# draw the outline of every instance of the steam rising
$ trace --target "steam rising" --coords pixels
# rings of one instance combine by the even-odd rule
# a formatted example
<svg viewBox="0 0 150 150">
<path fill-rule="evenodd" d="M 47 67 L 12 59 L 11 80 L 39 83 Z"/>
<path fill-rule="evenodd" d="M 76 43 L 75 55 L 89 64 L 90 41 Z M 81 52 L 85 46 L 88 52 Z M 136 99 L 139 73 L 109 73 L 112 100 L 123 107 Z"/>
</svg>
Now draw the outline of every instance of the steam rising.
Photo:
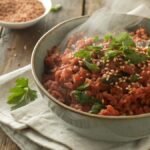
<svg viewBox="0 0 150 150">
<path fill-rule="evenodd" d="M 150 4 L 149 0 L 105 0 L 105 3 L 103 7 L 95 12 L 91 17 L 87 19 L 84 23 L 77 27 L 69 33 L 65 39 L 61 44 L 61 48 L 64 48 L 69 38 L 80 33 L 83 33 L 83 36 L 86 37 L 98 35 L 99 35 L 101 39 L 104 35 L 110 32 L 117 33 L 115 32 L 123 31 L 128 29 L 129 30 L 137 25 L 138 25 L 143 21 L 143 17 L 150 18 Z"/>
</svg>

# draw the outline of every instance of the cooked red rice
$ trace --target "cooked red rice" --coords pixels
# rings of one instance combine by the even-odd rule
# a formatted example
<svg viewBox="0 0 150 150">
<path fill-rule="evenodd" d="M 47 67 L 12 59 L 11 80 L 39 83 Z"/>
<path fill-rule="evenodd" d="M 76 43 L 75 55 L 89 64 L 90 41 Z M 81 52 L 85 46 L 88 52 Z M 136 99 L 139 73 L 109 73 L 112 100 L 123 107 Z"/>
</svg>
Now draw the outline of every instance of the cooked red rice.
<svg viewBox="0 0 150 150">
<path fill-rule="evenodd" d="M 130 33 L 131 36 L 127 39 L 121 43 L 120 41 L 121 46 L 115 45 L 114 44 L 113 49 L 111 50 L 113 43 L 113 38 L 110 36 L 106 36 L 104 40 L 100 40 L 96 37 L 84 38 L 79 40 L 75 43 L 71 43 L 72 39 L 68 42 L 69 44 L 63 54 L 59 53 L 58 49 L 59 48 L 55 47 L 50 51 L 45 59 L 45 71 L 43 77 L 43 84 L 50 94 L 56 98 L 63 103 L 75 109 L 86 112 L 93 113 L 100 115 L 134 115 L 146 113 L 150 113 L 150 70 L 149 47 L 147 44 L 148 40 L 150 39 L 149 36 L 143 28 L 139 28 L 134 32 Z M 125 41 L 127 41 L 132 45 L 127 46 Z M 121 49 L 118 54 L 117 46 Z M 134 48 L 132 41 L 133 40 L 136 45 Z M 115 56 L 110 55 L 112 50 Z M 87 55 L 88 51 L 90 54 L 90 59 Z M 130 49 L 132 49 L 135 51 L 130 52 Z M 122 45 L 123 42 L 125 43 L 125 45 Z M 78 52 L 82 50 L 82 53 Z M 128 52 L 126 51 L 126 47 L 127 48 Z"/>
</svg>

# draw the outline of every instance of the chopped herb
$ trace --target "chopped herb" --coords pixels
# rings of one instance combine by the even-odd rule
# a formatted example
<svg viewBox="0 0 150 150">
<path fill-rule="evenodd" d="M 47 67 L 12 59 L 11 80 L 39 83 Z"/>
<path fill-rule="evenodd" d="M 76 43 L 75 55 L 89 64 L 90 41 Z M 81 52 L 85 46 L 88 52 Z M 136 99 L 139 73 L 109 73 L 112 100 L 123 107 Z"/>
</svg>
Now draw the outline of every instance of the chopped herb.
<svg viewBox="0 0 150 150">
<path fill-rule="evenodd" d="M 99 53 L 99 51 L 103 48 L 100 46 L 87 46 L 87 47 L 78 51 L 73 55 L 76 57 L 78 57 L 83 59 L 83 58 L 88 60 L 92 58 L 90 57 L 94 54 L 92 53 Z"/>
<path fill-rule="evenodd" d="M 126 32 L 124 32 L 120 33 L 121 34 L 114 36 L 116 37 L 112 37 L 112 40 L 109 47 L 110 49 L 114 49 L 123 50 L 124 48 L 135 47 L 135 44 L 130 35 Z"/>
<path fill-rule="evenodd" d="M 89 84 L 87 83 L 85 83 L 81 85 L 76 89 L 78 90 L 82 90 L 80 91 L 85 90 L 89 87 Z"/>
<path fill-rule="evenodd" d="M 150 47 L 148 47 L 147 53 L 148 51 L 148 56 L 150 56 Z"/>
<path fill-rule="evenodd" d="M 126 32 L 123 32 L 118 35 L 116 36 L 109 35 L 106 35 L 104 39 L 106 40 L 110 40 L 111 38 L 110 46 L 109 44 L 109 49 L 105 54 L 105 58 L 108 59 L 112 59 L 120 54 L 124 56 L 127 61 L 128 59 L 130 63 L 135 64 L 141 63 L 146 61 L 148 58 L 145 54 L 141 54 L 137 52 L 134 50 L 132 49 L 136 46 L 134 41 L 132 39 L 130 35 Z M 116 49 L 118 50 L 115 50 Z"/>
<path fill-rule="evenodd" d="M 106 52 L 104 58 L 107 59 L 112 59 L 119 55 L 121 52 L 116 50 L 110 50 Z"/>
<path fill-rule="evenodd" d="M 88 46 L 87 49 L 92 51 L 96 53 L 100 52 L 100 51 L 102 48 L 102 46 L 97 45 L 95 46 Z"/>
<path fill-rule="evenodd" d="M 97 65 L 89 62 L 85 60 L 84 59 L 84 63 L 87 68 L 92 72 L 98 72 L 100 69 Z"/>
<path fill-rule="evenodd" d="M 136 46 L 134 41 L 132 39 L 129 33 L 125 32 L 120 33 L 118 36 L 117 35 L 115 39 L 116 41 L 117 42 L 128 47 L 135 47 Z"/>
<path fill-rule="evenodd" d="M 53 12 L 59 12 L 57 11 L 61 10 L 62 7 L 61 4 L 57 4 L 53 6 L 50 11 Z"/>
<path fill-rule="evenodd" d="M 125 57 L 127 59 L 131 62 L 130 63 L 134 64 L 138 64 L 146 61 L 148 58 L 145 54 L 141 54 L 133 50 L 129 50 L 127 51 L 128 50 L 124 51 Z"/>
<path fill-rule="evenodd" d="M 104 105 L 99 102 L 97 102 L 93 104 L 91 110 L 88 112 L 95 114 L 99 113 L 102 108 L 104 108 Z"/>
<path fill-rule="evenodd" d="M 105 35 L 104 39 L 105 41 L 109 41 L 113 39 L 113 36 L 110 34 L 106 34 L 108 35 Z"/>
<path fill-rule="evenodd" d="M 92 54 L 91 53 L 89 50 L 84 49 L 82 50 L 77 51 L 74 55 L 76 57 L 84 59 L 82 58 L 87 59 L 89 60 L 90 59 Z"/>
<path fill-rule="evenodd" d="M 74 90 L 72 93 L 75 97 L 77 101 L 81 104 L 91 104 L 95 101 L 93 101 L 93 97 L 87 95 L 86 92 L 87 91 Z"/>
<path fill-rule="evenodd" d="M 137 75 L 131 75 L 130 80 L 132 82 L 137 82 L 139 80 L 139 76 Z"/>
<path fill-rule="evenodd" d="M 10 89 L 10 94 L 9 94 L 7 103 L 13 106 L 10 108 L 15 109 L 21 107 L 29 103 L 37 98 L 37 96 L 36 91 L 31 89 L 28 84 L 28 79 L 24 78 L 18 78 L 16 81 L 16 85 L 15 87 Z"/>
<path fill-rule="evenodd" d="M 94 42 L 98 42 L 100 40 L 99 37 L 100 36 L 95 36 L 94 38 Z"/>
<path fill-rule="evenodd" d="M 118 81 L 118 80 L 121 75 L 111 75 L 108 79 L 106 78 L 102 78 L 102 82 L 106 84 L 114 83 Z"/>
<path fill-rule="evenodd" d="M 87 89 L 89 85 L 85 83 L 85 84 L 82 85 L 77 88 L 77 89 L 72 92 L 72 93 L 77 101 L 79 103 L 84 105 L 85 104 L 92 104 L 92 105 L 97 102 L 98 102 L 100 101 L 95 98 L 96 97 L 90 96 L 88 95 L 86 89 Z"/>
</svg>

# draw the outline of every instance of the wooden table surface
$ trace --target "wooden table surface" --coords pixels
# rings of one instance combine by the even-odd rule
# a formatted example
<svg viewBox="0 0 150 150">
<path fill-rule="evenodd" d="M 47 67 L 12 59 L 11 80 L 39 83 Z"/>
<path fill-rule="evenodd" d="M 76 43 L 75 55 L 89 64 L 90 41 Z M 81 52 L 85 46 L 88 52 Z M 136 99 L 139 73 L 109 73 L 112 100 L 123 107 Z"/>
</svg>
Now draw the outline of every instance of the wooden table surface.
<svg viewBox="0 0 150 150">
<path fill-rule="evenodd" d="M 60 3 L 62 6 L 62 10 L 56 13 L 49 13 L 49 15 L 44 19 L 36 25 L 27 29 L 21 30 L 11 30 L 1 27 L 0 28 L 0 75 L 2 75 L 9 72 L 24 66 L 30 63 L 30 59 L 33 48 L 35 44 L 42 35 L 52 27 L 60 22 L 70 18 L 77 17 L 83 15 L 89 15 L 94 11 L 102 6 L 102 0 L 52 0 L 53 4 L 55 4 Z M 14 144 L 8 136 L 0 129 L 0 150 L 19 150 L 19 149 L 16 144 Z"/>
</svg>

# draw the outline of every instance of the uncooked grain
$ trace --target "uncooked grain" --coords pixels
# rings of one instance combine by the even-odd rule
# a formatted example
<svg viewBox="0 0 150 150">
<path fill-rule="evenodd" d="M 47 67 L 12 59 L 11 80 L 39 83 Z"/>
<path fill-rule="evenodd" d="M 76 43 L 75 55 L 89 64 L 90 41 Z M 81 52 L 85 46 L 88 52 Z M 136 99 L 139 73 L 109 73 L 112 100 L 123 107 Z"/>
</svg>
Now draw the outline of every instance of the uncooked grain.
<svg viewBox="0 0 150 150">
<path fill-rule="evenodd" d="M 37 0 L 0 0 L 0 19 L 1 21 L 16 22 L 24 22 L 29 21 L 36 18 L 40 16 L 44 13 L 45 9 L 42 3 Z"/>
</svg>

